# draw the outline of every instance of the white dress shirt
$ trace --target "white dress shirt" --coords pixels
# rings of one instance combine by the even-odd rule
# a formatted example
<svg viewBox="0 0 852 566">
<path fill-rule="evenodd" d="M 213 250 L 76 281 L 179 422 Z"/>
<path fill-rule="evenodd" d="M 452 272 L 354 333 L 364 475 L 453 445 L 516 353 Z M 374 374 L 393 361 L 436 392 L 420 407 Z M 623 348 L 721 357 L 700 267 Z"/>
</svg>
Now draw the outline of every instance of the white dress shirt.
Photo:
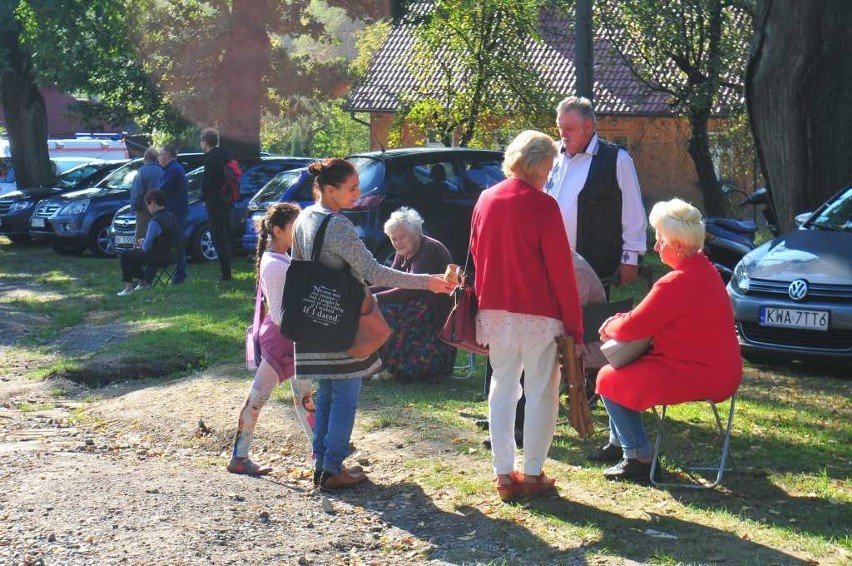
<svg viewBox="0 0 852 566">
<path fill-rule="evenodd" d="M 593 156 L 597 154 L 599 147 L 598 135 L 594 134 L 586 150 L 571 157 L 558 145 L 559 151 L 545 186 L 545 191 L 556 199 L 561 211 L 571 247 L 576 249 L 578 197 L 586 183 Z M 647 222 L 637 175 L 632 158 L 620 147 L 617 154 L 616 178 L 622 193 L 622 226 L 623 252 L 621 263 L 636 265 L 638 261 L 638 256 L 646 252 Z"/>
</svg>

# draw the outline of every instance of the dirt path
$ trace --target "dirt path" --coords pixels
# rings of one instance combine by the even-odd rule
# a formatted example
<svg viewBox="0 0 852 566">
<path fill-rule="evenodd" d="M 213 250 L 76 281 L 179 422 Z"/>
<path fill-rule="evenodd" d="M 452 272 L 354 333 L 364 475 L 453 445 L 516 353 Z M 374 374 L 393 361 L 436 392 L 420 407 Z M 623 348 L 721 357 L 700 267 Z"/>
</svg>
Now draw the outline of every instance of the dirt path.
<svg viewBox="0 0 852 566">
<path fill-rule="evenodd" d="M 223 467 L 248 382 L 244 368 L 221 366 L 179 380 L 117 383 L 100 389 L 96 398 L 84 397 L 88 390 L 65 380 L 34 381 L 21 375 L 35 363 L 27 353 L 2 344 L 0 352 L 13 371 L 0 379 L 0 564 L 382 564 L 487 562 L 495 560 L 522 561 L 499 534 L 504 522 L 489 516 L 497 498 L 485 500 L 475 507 L 454 508 L 452 494 L 441 489 L 428 491 L 409 479 L 404 462 L 451 452 L 455 466 L 473 465 L 440 441 L 402 443 L 399 431 L 354 432 L 353 439 L 359 450 L 351 457 L 369 470 L 372 484 L 326 498 L 311 489 L 309 449 L 290 406 L 285 401 L 271 402 L 263 411 L 252 452 L 276 469 L 269 477 L 256 479 L 228 474 Z M 575 561 L 565 553 L 563 564 Z M 90 339 L 100 334 L 87 330 Z"/>
<path fill-rule="evenodd" d="M 325 507 L 306 476 L 307 445 L 287 407 L 275 402 L 264 411 L 255 450 L 277 470 L 266 479 L 254 479 L 227 474 L 219 463 L 233 430 L 232 421 L 241 403 L 245 375 L 236 383 L 231 377 L 239 368 L 223 367 L 178 381 L 107 387 L 103 399 L 87 403 L 58 400 L 50 391 L 59 388 L 80 392 L 73 384 L 25 381 L 19 376 L 5 376 L 0 384 L 0 479 L 0 556 L 3 563 L 64 564 L 148 563 L 193 564 L 267 563 L 306 564 L 402 563 L 426 556 L 432 545 L 404 528 L 413 517 L 398 510 L 432 507 L 424 495 L 401 483 L 391 488 L 375 485 L 341 497 L 327 498 Z M 372 474 L 379 484 L 391 479 L 381 472 Z M 203 420 L 206 435 L 199 431 L 199 420 Z"/>
</svg>

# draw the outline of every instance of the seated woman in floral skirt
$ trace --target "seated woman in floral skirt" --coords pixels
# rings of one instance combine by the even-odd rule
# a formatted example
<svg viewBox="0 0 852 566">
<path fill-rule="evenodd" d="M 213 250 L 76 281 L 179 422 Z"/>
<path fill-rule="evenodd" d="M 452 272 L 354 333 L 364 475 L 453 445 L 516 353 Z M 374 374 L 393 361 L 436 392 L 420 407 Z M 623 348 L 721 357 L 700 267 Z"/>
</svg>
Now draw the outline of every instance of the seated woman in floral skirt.
<svg viewBox="0 0 852 566">
<path fill-rule="evenodd" d="M 447 374 L 452 372 L 456 350 L 440 340 L 439 333 L 450 310 L 450 299 L 447 295 L 407 289 L 372 287 L 382 312 L 393 331 L 391 338 L 379 351 L 386 372 L 400 380 L 425 380 L 436 384 Z M 443 273 L 451 262 L 451 255 L 444 245 L 422 233 L 423 219 L 416 210 L 403 207 L 391 214 L 383 227 L 396 252 L 392 268 L 414 274 Z"/>
</svg>

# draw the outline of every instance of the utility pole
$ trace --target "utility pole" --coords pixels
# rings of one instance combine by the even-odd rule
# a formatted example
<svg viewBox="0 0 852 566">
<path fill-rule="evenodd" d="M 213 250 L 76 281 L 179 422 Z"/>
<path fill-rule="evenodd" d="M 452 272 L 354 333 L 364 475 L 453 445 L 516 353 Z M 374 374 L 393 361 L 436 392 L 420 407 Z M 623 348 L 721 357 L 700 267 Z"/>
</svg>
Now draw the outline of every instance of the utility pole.
<svg viewBox="0 0 852 566">
<path fill-rule="evenodd" d="M 575 58 L 574 62 L 576 73 L 576 95 L 586 97 L 593 101 L 593 86 L 594 82 L 593 73 L 594 54 L 593 45 L 592 4 L 593 0 L 577 0 L 576 5 L 575 36 Z"/>
</svg>

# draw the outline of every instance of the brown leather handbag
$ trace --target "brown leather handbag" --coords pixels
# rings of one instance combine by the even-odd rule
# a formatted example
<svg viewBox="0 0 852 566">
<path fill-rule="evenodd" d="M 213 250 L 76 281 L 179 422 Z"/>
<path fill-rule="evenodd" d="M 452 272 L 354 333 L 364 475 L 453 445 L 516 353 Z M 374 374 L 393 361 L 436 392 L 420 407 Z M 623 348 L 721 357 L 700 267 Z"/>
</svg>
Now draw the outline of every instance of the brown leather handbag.
<svg viewBox="0 0 852 566">
<path fill-rule="evenodd" d="M 375 298 L 369 289 L 365 289 L 365 296 L 362 303 L 362 307 L 354 340 L 352 344 L 346 351 L 350 356 L 357 358 L 363 358 L 372 354 L 385 344 L 392 334 L 392 330 L 383 316 Z"/>
<path fill-rule="evenodd" d="M 566 335 L 555 338 L 557 345 L 557 364 L 559 365 L 562 378 L 566 385 L 568 400 L 569 423 L 582 438 L 590 438 L 594 432 L 594 422 L 592 418 L 585 388 L 585 378 L 582 357 L 575 357 L 575 344 L 572 337 Z"/>
</svg>

